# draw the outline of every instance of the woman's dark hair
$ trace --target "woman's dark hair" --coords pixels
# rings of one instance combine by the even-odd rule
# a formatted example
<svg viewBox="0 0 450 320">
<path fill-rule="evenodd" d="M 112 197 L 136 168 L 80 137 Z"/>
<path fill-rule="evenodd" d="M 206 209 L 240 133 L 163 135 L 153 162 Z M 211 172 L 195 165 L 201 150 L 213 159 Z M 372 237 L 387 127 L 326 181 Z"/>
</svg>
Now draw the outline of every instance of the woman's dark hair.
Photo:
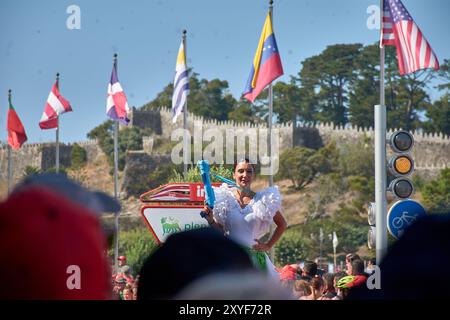
<svg viewBox="0 0 450 320">
<path fill-rule="evenodd" d="M 251 161 L 247 158 L 244 158 L 239 160 L 234 164 L 233 169 L 233 173 L 234 173 L 238 164 L 243 162 L 248 163 L 252 166 L 252 167 L 255 172 L 255 168 L 256 169 L 254 164 L 250 162 Z"/>
</svg>

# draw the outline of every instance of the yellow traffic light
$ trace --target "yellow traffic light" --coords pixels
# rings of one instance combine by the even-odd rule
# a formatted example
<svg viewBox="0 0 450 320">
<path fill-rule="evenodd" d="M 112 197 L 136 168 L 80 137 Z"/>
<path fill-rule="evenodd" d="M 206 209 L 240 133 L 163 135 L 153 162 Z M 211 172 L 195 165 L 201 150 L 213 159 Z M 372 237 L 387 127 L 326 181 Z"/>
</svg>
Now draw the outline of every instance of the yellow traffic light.
<svg viewBox="0 0 450 320">
<path fill-rule="evenodd" d="M 412 159 L 409 155 L 403 154 L 399 154 L 401 155 L 396 155 L 391 158 L 388 166 L 391 173 L 395 176 L 401 176 L 408 175 L 412 173 L 414 169 L 414 163 Z"/>
<path fill-rule="evenodd" d="M 389 171 L 395 178 L 389 185 L 388 189 L 395 197 L 403 199 L 410 197 L 414 191 L 413 183 L 407 178 L 414 170 L 414 162 L 409 153 L 411 151 L 414 144 L 414 139 L 412 134 L 404 130 L 400 130 L 393 133 L 389 138 L 389 144 L 394 154 L 388 161 L 388 167 Z"/>
</svg>

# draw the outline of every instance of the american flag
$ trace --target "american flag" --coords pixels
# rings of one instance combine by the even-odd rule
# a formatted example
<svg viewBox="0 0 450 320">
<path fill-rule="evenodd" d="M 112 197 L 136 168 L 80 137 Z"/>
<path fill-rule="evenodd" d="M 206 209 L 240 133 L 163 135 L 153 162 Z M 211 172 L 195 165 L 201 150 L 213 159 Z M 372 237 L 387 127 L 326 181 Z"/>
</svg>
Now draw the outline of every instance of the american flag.
<svg viewBox="0 0 450 320">
<path fill-rule="evenodd" d="M 397 52 L 399 70 L 401 75 L 412 73 L 418 70 L 428 68 L 439 69 L 439 63 L 437 58 L 428 42 L 417 25 L 414 21 L 409 13 L 400 0 L 384 0 L 382 22 L 381 41 L 381 45 L 395 45 Z"/>
</svg>

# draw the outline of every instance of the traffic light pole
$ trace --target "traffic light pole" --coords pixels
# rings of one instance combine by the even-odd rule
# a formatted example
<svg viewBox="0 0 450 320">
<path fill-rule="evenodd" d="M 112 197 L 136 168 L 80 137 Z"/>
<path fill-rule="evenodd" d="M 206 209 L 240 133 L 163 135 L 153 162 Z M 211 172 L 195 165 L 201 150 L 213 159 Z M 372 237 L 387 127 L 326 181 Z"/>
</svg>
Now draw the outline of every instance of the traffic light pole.
<svg viewBox="0 0 450 320">
<path fill-rule="evenodd" d="M 380 264 L 387 251 L 387 211 L 386 188 L 386 107 L 383 105 L 376 105 L 374 114 L 375 126 L 375 190 L 376 234 L 376 260 L 378 266 Z"/>
<path fill-rule="evenodd" d="M 386 117 L 385 94 L 384 82 L 385 60 L 385 47 L 380 43 L 380 104 L 374 107 L 374 119 L 375 135 L 374 139 L 375 147 L 375 184 L 376 238 L 376 262 L 379 266 L 387 251 L 387 215 L 386 182 L 387 178 L 386 173 Z M 382 28 L 383 10 L 383 1 L 381 0 L 380 3 L 380 29 Z"/>
</svg>

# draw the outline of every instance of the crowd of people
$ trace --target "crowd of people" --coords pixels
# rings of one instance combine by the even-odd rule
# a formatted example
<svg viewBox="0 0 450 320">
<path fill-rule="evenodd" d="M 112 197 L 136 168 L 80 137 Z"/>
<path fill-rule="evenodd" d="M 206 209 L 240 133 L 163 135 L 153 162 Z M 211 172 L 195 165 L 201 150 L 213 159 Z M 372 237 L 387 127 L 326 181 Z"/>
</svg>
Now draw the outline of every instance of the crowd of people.
<svg viewBox="0 0 450 320">
<path fill-rule="evenodd" d="M 116 272 L 112 274 L 112 282 L 113 294 L 112 298 L 115 300 L 137 300 L 137 291 L 139 280 L 139 273 L 134 278 L 131 266 L 127 265 L 126 256 L 122 255 L 118 257 L 118 267 Z M 111 268 L 114 270 L 114 267 Z"/>
<path fill-rule="evenodd" d="M 303 268 L 298 264 L 289 264 L 279 269 L 280 279 L 281 285 L 291 291 L 295 299 L 302 300 L 345 300 L 351 288 L 360 288 L 365 286 L 368 278 L 373 271 L 374 259 L 369 260 L 366 268 L 363 260 L 356 254 L 346 254 L 346 270 L 334 273 L 327 273 L 319 269 L 317 263 L 310 261 L 304 261 Z"/>
<path fill-rule="evenodd" d="M 450 264 L 450 215 L 428 216 L 420 219 L 408 228 L 400 240 L 390 247 L 379 268 L 381 272 L 381 290 L 372 290 L 366 285 L 372 261 L 365 270 L 364 261 L 356 254 L 347 254 L 345 272 L 323 273 L 313 261 L 305 261 L 302 265 L 292 264 L 276 269 L 266 253 L 277 241 L 287 226 L 280 212 L 280 197 L 276 187 L 260 193 L 253 193 L 249 188 L 254 169 L 247 161 L 242 161 L 235 167 L 235 178 L 240 190 L 223 189 L 217 193 L 217 206 L 208 211 L 207 219 L 211 227 L 181 232 L 171 235 L 166 242 L 147 257 L 141 269 L 135 274 L 127 264 L 125 256 L 119 256 L 119 267 L 115 273 L 108 258 L 108 235 L 98 219 L 102 212 L 119 212 L 120 204 L 104 193 L 90 191 L 63 175 L 47 174 L 27 178 L 17 186 L 5 201 L 0 203 L 0 256 L 9 258 L 7 263 L 0 263 L 0 274 L 5 274 L 0 299 L 54 300 L 63 299 L 106 300 L 192 299 L 209 300 L 213 299 L 316 300 L 427 298 L 430 292 L 447 298 L 450 279 L 444 272 L 436 282 L 417 282 L 410 279 L 421 279 Z M 265 242 L 257 240 L 273 221 L 277 226 L 277 231 Z"/>
</svg>

